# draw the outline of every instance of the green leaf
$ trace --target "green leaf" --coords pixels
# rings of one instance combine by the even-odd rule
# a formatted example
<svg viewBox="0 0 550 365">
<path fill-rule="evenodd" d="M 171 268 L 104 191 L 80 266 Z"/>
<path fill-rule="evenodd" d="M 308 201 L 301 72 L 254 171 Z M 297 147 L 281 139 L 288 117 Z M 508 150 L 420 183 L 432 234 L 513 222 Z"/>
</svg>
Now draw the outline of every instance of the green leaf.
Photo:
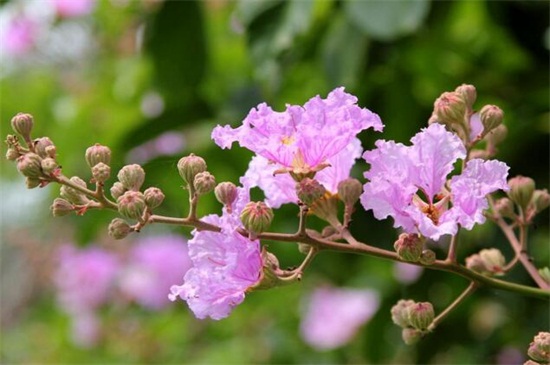
<svg viewBox="0 0 550 365">
<path fill-rule="evenodd" d="M 388 41 L 413 32 L 417 30 L 424 20 L 429 12 L 430 4 L 429 0 L 405 0 L 385 1 L 375 0 L 364 1 L 354 0 L 348 0 L 344 2 L 345 12 L 351 22 L 358 26 L 364 33 L 375 39 L 383 41 Z"/>
</svg>

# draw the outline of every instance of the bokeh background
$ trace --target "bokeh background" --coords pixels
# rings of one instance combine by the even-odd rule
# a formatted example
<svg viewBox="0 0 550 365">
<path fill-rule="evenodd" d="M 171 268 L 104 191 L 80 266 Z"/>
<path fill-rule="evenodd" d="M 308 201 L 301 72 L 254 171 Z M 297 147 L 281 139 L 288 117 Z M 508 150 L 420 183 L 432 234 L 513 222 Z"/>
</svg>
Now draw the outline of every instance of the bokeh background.
<svg viewBox="0 0 550 365">
<path fill-rule="evenodd" d="M 33 113 L 36 123 L 34 137 L 48 136 L 54 141 L 65 174 L 90 178 L 83 151 L 97 142 L 111 147 L 113 172 L 128 163 L 142 163 L 147 173 L 145 185 L 160 187 L 168 197 L 159 213 L 181 217 L 187 210 L 187 197 L 175 167 L 179 158 L 192 152 L 205 158 L 217 181 L 237 181 L 246 169 L 252 153 L 238 148 L 222 151 L 210 139 L 210 132 L 216 124 L 238 125 L 252 107 L 264 101 L 280 111 L 286 103 L 301 104 L 317 93 L 323 97 L 339 85 L 359 98 L 359 105 L 378 113 L 386 126 L 383 134 L 366 133 L 360 136 L 367 150 L 378 137 L 405 143 L 426 124 L 437 96 L 463 83 L 474 84 L 478 91 L 478 108 L 490 102 L 503 108 L 509 133 L 497 156 L 511 167 L 510 174 L 534 177 L 539 188 L 549 188 L 549 3 L 544 1 L 375 1 L 329 0 L 251 1 L 13 0 L 0 2 L 0 128 L 2 136 L 12 132 L 8 122 L 18 111 Z M 73 318 L 62 304 L 55 278 L 60 276 L 59 248 L 68 245 L 83 250 L 96 247 L 128 262 L 132 248 L 145 238 L 162 242 L 167 235 L 189 238 L 189 228 L 150 226 L 137 237 L 114 242 L 105 232 L 114 213 L 93 211 L 81 216 L 52 217 L 48 207 L 59 192 L 57 185 L 27 191 L 12 162 L 1 161 L 1 363 L 86 363 L 90 364 L 141 363 L 241 363 L 522 364 L 529 343 L 537 332 L 549 330 L 549 302 L 482 288 L 448 317 L 439 328 L 416 346 L 404 346 L 399 328 L 391 323 L 389 309 L 401 298 L 432 302 L 439 313 L 467 286 L 466 280 L 441 272 L 414 272 L 376 258 L 324 253 L 316 259 L 300 284 L 274 290 L 251 293 L 229 318 L 219 321 L 195 319 L 183 301 L 158 306 L 148 306 L 116 289 L 95 311 L 98 333 L 87 341 L 79 341 L 73 331 Z M 349 341 L 334 348 L 323 348 L 307 342 L 299 331 L 313 291 L 322 285 L 368 290 L 378 296 L 370 317 Z M 357 210 L 352 230 L 360 239 L 389 249 L 397 235 L 390 222 L 378 222 L 368 213 Z M 459 260 L 486 247 L 497 247 L 512 257 L 503 236 L 489 224 L 462 235 Z M 549 228 L 548 213 L 539 216 L 530 238 L 529 251 L 538 267 L 549 265 Z M 284 267 L 298 264 L 302 256 L 294 245 L 269 243 Z M 285 206 L 276 212 L 274 231 L 291 232 L 295 228 L 296 207 Z M 219 212 L 221 206 L 211 197 L 202 199 L 199 214 Z M 511 281 L 533 284 L 521 267 L 506 276 Z M 94 274 L 78 288 L 84 293 L 94 289 Z M 365 164 L 359 161 L 352 174 L 361 179 Z"/>
</svg>

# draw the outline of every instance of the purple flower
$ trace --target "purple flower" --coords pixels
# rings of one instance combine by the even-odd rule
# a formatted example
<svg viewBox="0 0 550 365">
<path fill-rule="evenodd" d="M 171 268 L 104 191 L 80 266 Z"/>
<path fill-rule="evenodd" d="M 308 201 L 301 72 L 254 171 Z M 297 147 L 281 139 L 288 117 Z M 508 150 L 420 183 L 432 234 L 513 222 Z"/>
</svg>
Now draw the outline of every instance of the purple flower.
<svg viewBox="0 0 550 365">
<path fill-rule="evenodd" d="M 217 126 L 212 133 L 212 138 L 221 148 L 230 148 L 233 142 L 238 141 L 240 145 L 256 153 L 271 162 L 277 163 L 279 168 L 283 167 L 298 172 L 307 172 L 320 170 L 327 160 L 346 148 L 360 131 L 371 127 L 380 132 L 383 126 L 379 117 L 367 109 L 358 107 L 356 97 L 345 92 L 343 86 L 332 91 L 325 100 L 318 96 L 311 98 L 303 107 L 288 105 L 284 112 L 274 112 L 267 104 L 263 103 L 252 109 L 239 128 L 234 129 L 227 125 L 223 127 Z"/>
<path fill-rule="evenodd" d="M 298 198 L 296 192 L 296 181 L 288 174 L 275 174 L 277 166 L 269 162 L 266 158 L 257 155 L 252 158 L 247 171 L 240 182 L 251 187 L 260 187 L 264 193 L 266 198 L 266 203 L 273 208 L 277 208 L 286 203 L 298 203 Z M 362 149 L 361 144 L 359 139 L 355 138 L 341 151 L 326 161 L 331 165 L 316 173 L 315 178 L 332 194 L 336 194 L 338 183 L 350 176 L 350 172 L 357 158 L 361 157 Z"/>
<path fill-rule="evenodd" d="M 489 207 L 485 196 L 499 189 L 508 190 L 506 179 L 508 170 L 507 164 L 494 160 L 486 161 L 475 159 L 468 161 L 462 173 L 451 178 L 450 184 L 446 185 L 448 175 L 453 171 L 455 161 L 466 158 L 466 150 L 458 137 L 447 131 L 441 124 L 432 124 L 412 138 L 412 146 L 407 146 L 391 141 L 378 140 L 376 144 L 377 149 L 365 152 L 363 157 L 372 167 L 364 175 L 370 181 L 364 185 L 364 191 L 361 197 L 361 203 L 366 210 L 371 209 L 376 219 L 384 219 L 390 216 L 394 218 L 394 227 L 401 227 L 408 233 L 417 232 L 436 241 L 441 235 L 448 234 L 455 235 L 459 224 L 470 231 L 476 223 L 484 223 L 483 210 Z"/>
<path fill-rule="evenodd" d="M 21 14 L 19 17 L 5 21 L 5 26 L 0 29 L 0 41 L 2 52 L 15 57 L 22 56 L 29 52 L 35 44 L 37 36 L 38 30 L 37 24 L 31 19 Z"/>
<path fill-rule="evenodd" d="M 170 299 L 175 300 L 178 296 L 186 301 L 196 317 L 202 319 L 208 317 L 217 320 L 227 317 L 235 306 L 241 303 L 245 297 L 245 293 L 261 279 L 263 263 L 261 256 L 260 244 L 258 240 L 251 240 L 238 233 L 237 228 L 241 227 L 238 216 L 246 201 L 249 201 L 248 189 L 240 188 L 238 199 L 230 215 L 226 210 L 221 217 L 215 215 L 205 216 L 204 221 L 221 227 L 222 232 L 202 231 L 193 230 L 193 237 L 189 242 L 189 253 L 193 266 L 186 274 L 184 278 L 184 284 L 180 286 L 174 285 L 171 289 Z"/>
<path fill-rule="evenodd" d="M 380 303 L 379 295 L 374 291 L 367 290 L 344 288 L 320 287 L 313 292 L 309 299 L 305 315 L 301 323 L 300 332 L 303 339 L 310 345 L 319 350 L 330 350 L 344 345 L 350 341 L 358 331 L 377 311 Z"/>
<path fill-rule="evenodd" d="M 152 309 L 160 309 L 166 306 L 169 302 L 167 295 L 173 283 L 183 277 L 191 265 L 186 241 L 181 237 L 173 235 L 164 235 L 140 239 L 132 248 L 128 262 L 120 277 L 119 284 L 122 292 L 143 306 Z"/>
<path fill-rule="evenodd" d="M 89 14 L 93 9 L 96 3 L 96 0 L 52 0 L 53 5 L 57 14 L 61 17 L 75 17 Z"/>
</svg>

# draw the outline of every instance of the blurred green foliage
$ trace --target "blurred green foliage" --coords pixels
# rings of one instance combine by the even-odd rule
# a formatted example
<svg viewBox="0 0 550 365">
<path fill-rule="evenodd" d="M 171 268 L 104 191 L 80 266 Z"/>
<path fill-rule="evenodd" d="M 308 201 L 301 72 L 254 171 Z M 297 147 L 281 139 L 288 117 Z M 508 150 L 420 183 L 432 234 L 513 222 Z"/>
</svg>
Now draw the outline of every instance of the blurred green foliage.
<svg viewBox="0 0 550 365">
<path fill-rule="evenodd" d="M 497 157 L 511 166 L 510 174 L 532 176 L 540 189 L 548 187 L 549 117 L 548 2 L 506 1 L 416 1 L 212 0 L 208 1 L 99 1 L 91 15 L 69 20 L 58 19 L 49 31 L 61 36 L 71 29 L 85 30 L 87 43 L 78 57 L 64 57 L 62 37 L 22 59 L 2 63 L 0 83 L 0 127 L 3 137 L 10 132 L 9 119 L 21 110 L 35 115 L 37 136 L 48 135 L 55 143 L 66 175 L 90 176 L 83 158 L 86 147 L 98 142 L 112 147 L 114 172 L 130 161 L 126 152 L 170 130 L 183 133 L 187 144 L 178 154 L 156 157 L 145 164 L 147 186 L 159 186 L 168 197 L 160 213 L 179 217 L 187 212 L 187 198 L 175 167 L 180 156 L 193 152 L 204 157 L 218 181 L 237 181 L 246 169 L 251 153 L 238 148 L 223 152 L 208 138 L 215 124 L 237 124 L 262 100 L 280 110 L 286 103 L 301 104 L 316 94 L 323 96 L 341 84 L 360 99 L 358 104 L 380 114 L 386 128 L 382 136 L 369 133 L 361 136 L 365 150 L 378 138 L 406 142 L 427 123 L 435 98 L 465 82 L 477 86 L 479 108 L 488 102 L 502 107 L 509 133 Z M 103 314 L 107 335 L 97 348 L 86 350 L 75 348 L 68 339 L 68 319 L 56 309 L 51 288 L 31 277 L 49 273 L 18 248 L 31 241 L 50 249 L 56 242 L 73 240 L 82 246 L 106 241 L 105 228 L 114 215 L 108 212 L 89 212 L 83 217 L 51 218 L 47 207 L 58 192 L 57 186 L 23 192 L 24 182 L 11 163 L 2 160 L 2 363 L 434 363 L 497 363 L 499 352 L 512 348 L 523 354 L 535 333 L 549 329 L 548 303 L 503 292 L 482 289 L 465 302 L 431 335 L 415 346 L 407 347 L 401 341 L 399 328 L 390 322 L 389 308 L 400 298 L 433 301 L 437 312 L 442 310 L 468 285 L 463 279 L 439 272 L 425 271 L 418 283 L 398 284 L 393 275 L 393 264 L 375 258 L 325 253 L 316 260 L 300 285 L 250 294 L 229 318 L 219 322 L 195 320 L 182 302 L 174 303 L 171 309 L 156 314 L 135 308 L 107 308 Z M 326 281 L 341 285 L 379 289 L 383 299 L 380 310 L 347 347 L 319 353 L 300 340 L 298 328 L 304 298 L 315 285 Z M 369 213 L 358 210 L 352 231 L 365 242 L 389 248 L 397 235 L 389 222 L 376 222 Z M 510 258 L 503 235 L 489 224 L 461 236 L 460 259 L 487 246 L 499 247 Z M 548 265 L 548 212 L 540 217 L 531 238 L 530 252 L 538 266 Z M 294 246 L 268 243 L 285 267 L 298 263 L 301 257 Z M 296 208 L 288 206 L 277 212 L 274 230 L 294 231 Z M 199 214 L 217 212 L 221 207 L 209 196 L 201 202 Z M 147 94 L 161 96 L 161 112 L 147 112 Z M 508 280 L 531 283 L 520 267 L 508 275 Z M 21 4 L 25 1 L 7 1 L 1 3 L 0 12 Z M 366 165 L 359 161 L 353 174 L 360 179 Z M 162 228 L 189 235 L 189 229 L 166 227 Z M 48 253 L 33 249 L 31 257 Z M 24 295 L 15 295 L 18 285 Z"/>
</svg>

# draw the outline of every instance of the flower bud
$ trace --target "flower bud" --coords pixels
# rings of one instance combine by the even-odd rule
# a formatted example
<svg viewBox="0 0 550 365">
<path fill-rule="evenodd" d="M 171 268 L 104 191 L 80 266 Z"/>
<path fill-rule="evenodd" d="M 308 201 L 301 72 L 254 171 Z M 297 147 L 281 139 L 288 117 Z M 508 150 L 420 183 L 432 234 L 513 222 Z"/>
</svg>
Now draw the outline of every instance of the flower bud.
<svg viewBox="0 0 550 365">
<path fill-rule="evenodd" d="M 195 175 L 193 184 L 195 188 L 196 193 L 199 195 L 203 195 L 208 193 L 214 190 L 216 183 L 214 176 L 207 171 L 203 171 Z"/>
<path fill-rule="evenodd" d="M 307 177 L 296 183 L 296 192 L 298 197 L 300 201 L 309 206 L 310 206 L 324 195 L 326 191 L 325 187 L 316 180 Z"/>
<path fill-rule="evenodd" d="M 52 212 L 53 216 L 57 217 L 62 216 L 64 216 L 74 211 L 74 206 L 68 201 L 62 198 L 55 198 L 50 208 Z"/>
<path fill-rule="evenodd" d="M 118 199 L 127 189 L 125 189 L 122 183 L 117 181 L 117 182 L 114 183 L 110 190 L 110 192 L 112 196 L 114 199 Z"/>
<path fill-rule="evenodd" d="M 421 302 L 408 306 L 407 305 L 407 310 L 411 326 L 418 330 L 422 331 L 426 330 L 433 320 L 435 315 L 433 307 L 431 303 L 427 302 Z"/>
<path fill-rule="evenodd" d="M 425 249 L 427 250 L 423 250 L 419 259 L 419 262 L 424 265 L 429 265 L 433 264 L 436 260 L 436 256 L 435 252 L 429 249 Z"/>
<path fill-rule="evenodd" d="M 48 175 L 54 172 L 59 167 L 57 163 L 53 158 L 48 157 L 41 160 L 41 168 L 43 172 L 43 173 Z"/>
<path fill-rule="evenodd" d="M 122 239 L 126 237 L 127 235 L 133 231 L 133 228 L 124 220 L 120 218 L 114 218 L 110 223 L 108 227 L 108 234 L 113 238 L 119 240 L 117 239 Z"/>
<path fill-rule="evenodd" d="M 484 139 L 488 142 L 488 144 L 492 145 L 493 147 L 496 146 L 506 139 L 508 132 L 508 131 L 507 127 L 503 124 L 502 124 L 495 128 L 485 135 Z"/>
<path fill-rule="evenodd" d="M 494 208 L 496 212 L 498 212 L 501 216 L 509 218 L 515 218 L 514 205 L 513 203 L 509 198 L 505 197 L 498 199 L 495 203 Z"/>
<path fill-rule="evenodd" d="M 32 114 L 22 113 L 18 113 L 12 118 L 11 123 L 13 130 L 24 138 L 25 141 L 29 141 L 31 140 L 30 136 L 34 123 Z"/>
<path fill-rule="evenodd" d="M 550 362 L 550 333 L 546 332 L 539 332 L 534 338 L 529 347 L 528 352 L 528 356 L 535 361 L 542 364 L 546 364 Z"/>
<path fill-rule="evenodd" d="M 276 287 L 282 283 L 277 273 L 280 269 L 279 262 L 276 256 L 269 252 L 264 248 L 261 253 L 262 263 L 262 273 L 257 283 L 253 284 L 250 289 L 255 290 L 263 290 L 272 288 Z"/>
<path fill-rule="evenodd" d="M 510 199 L 525 211 L 532 198 L 533 194 L 535 190 L 535 183 L 533 179 L 519 175 L 515 177 L 508 180 L 508 182 L 510 189 L 507 193 Z"/>
<path fill-rule="evenodd" d="M 179 160 L 177 165 L 178 171 L 183 180 L 188 184 L 193 184 L 195 176 L 199 173 L 206 171 L 207 167 L 206 162 L 200 157 L 193 154 L 189 154 L 191 155 L 183 157 Z"/>
<path fill-rule="evenodd" d="M 412 300 L 408 300 L 400 299 L 391 309 L 391 316 L 393 323 L 401 327 L 405 328 L 411 326 L 410 320 L 409 320 L 408 307 L 412 306 L 416 303 Z"/>
<path fill-rule="evenodd" d="M 339 198 L 343 201 L 346 206 L 352 206 L 358 201 L 361 194 L 362 194 L 363 188 L 362 184 L 356 179 L 352 178 L 348 178 L 340 182 L 337 187 L 338 193 Z"/>
<path fill-rule="evenodd" d="M 546 283 L 550 284 L 550 268 L 548 267 L 543 267 L 545 268 L 538 269 L 538 272 L 541 277 Z"/>
<path fill-rule="evenodd" d="M 13 147 L 9 147 L 6 152 L 6 159 L 11 161 L 15 161 L 20 155 L 18 151 L 14 148 Z"/>
<path fill-rule="evenodd" d="M 405 344 L 408 345 L 413 345 L 417 343 L 422 337 L 423 336 L 423 332 L 418 330 L 414 328 L 403 328 L 402 331 L 402 338 Z"/>
<path fill-rule="evenodd" d="M 166 196 L 164 194 L 159 188 L 155 187 L 149 187 L 143 192 L 144 196 L 145 202 L 147 206 L 149 209 L 153 209 L 161 205 Z"/>
<path fill-rule="evenodd" d="M 483 249 L 477 254 L 472 255 L 466 258 L 466 267 L 471 270 L 484 275 L 503 275 L 503 268 L 505 265 L 505 258 L 499 250 L 495 248 L 490 249 Z"/>
<path fill-rule="evenodd" d="M 476 100 L 477 96 L 476 88 L 472 85 L 464 84 L 460 86 L 458 86 L 455 90 L 455 92 L 461 96 L 465 102 L 467 108 L 471 111 Z"/>
<path fill-rule="evenodd" d="M 17 169 L 26 177 L 37 179 L 43 175 L 41 167 L 41 157 L 34 153 L 30 152 L 20 156 L 17 160 Z"/>
<path fill-rule="evenodd" d="M 406 261 L 415 262 L 419 261 L 423 250 L 423 246 L 424 240 L 420 236 L 416 234 L 412 234 L 402 233 L 394 244 L 394 248 L 400 258 Z"/>
<path fill-rule="evenodd" d="M 83 193 L 67 185 L 63 185 L 60 189 L 60 193 L 61 197 L 76 205 L 80 205 L 87 204 L 89 200 Z M 80 186 L 84 188 L 88 188 L 86 182 L 77 176 L 72 176 L 69 180 L 75 184 Z"/>
<path fill-rule="evenodd" d="M 497 127 L 502 124 L 504 114 L 502 110 L 498 107 L 493 105 L 485 105 L 479 113 L 481 122 L 484 128 L 484 134 L 486 134 Z"/>
<path fill-rule="evenodd" d="M 435 101 L 434 106 L 434 112 L 441 123 L 447 125 L 459 124 L 463 124 L 466 111 L 466 104 L 464 100 L 461 95 L 455 92 L 445 92 Z"/>
<path fill-rule="evenodd" d="M 99 162 L 93 166 L 91 170 L 94 181 L 98 184 L 102 184 L 106 182 L 109 178 L 110 176 L 111 170 L 110 166 L 105 163 L 101 162 Z"/>
<path fill-rule="evenodd" d="M 125 217 L 137 220 L 141 220 L 142 217 L 146 209 L 146 205 L 144 196 L 141 192 L 129 190 L 117 199 L 119 213 Z"/>
<path fill-rule="evenodd" d="M 55 159 L 56 157 L 56 149 L 55 145 L 49 145 L 44 148 L 44 150 L 45 154 L 49 157 Z"/>
<path fill-rule="evenodd" d="M 550 194 L 549 194 L 547 189 L 542 189 L 544 190 L 535 190 L 532 197 L 532 202 L 535 209 L 537 213 L 538 213 L 546 209 L 550 206 Z"/>
<path fill-rule="evenodd" d="M 90 168 L 92 168 L 99 163 L 103 163 L 106 165 L 110 165 L 111 157 L 111 150 L 107 147 L 96 143 L 96 144 L 88 148 L 85 153 L 85 157 L 86 161 Z"/>
<path fill-rule="evenodd" d="M 32 189 L 37 187 L 41 185 L 43 180 L 37 179 L 39 178 L 34 178 L 26 177 L 25 181 L 27 189 Z"/>
<path fill-rule="evenodd" d="M 264 202 L 250 202 L 246 204 L 246 205 L 240 215 L 241 221 L 246 229 L 253 234 L 257 234 L 266 231 L 270 226 L 274 216 L 272 209 L 267 206 Z"/>
<path fill-rule="evenodd" d="M 141 166 L 137 164 L 125 165 L 118 173 L 117 176 L 118 179 L 127 190 L 138 191 L 142 185 L 144 181 L 145 177 L 145 172 Z"/>
<path fill-rule="evenodd" d="M 51 148 L 51 146 L 54 146 L 53 142 L 47 137 L 41 137 L 34 140 L 34 148 L 36 153 L 42 158 L 51 157 L 48 153 L 48 152 Z"/>
<path fill-rule="evenodd" d="M 215 187 L 214 192 L 216 199 L 225 206 L 228 212 L 231 213 L 232 209 L 232 205 L 235 201 L 237 199 L 238 193 L 236 186 L 230 182 L 222 182 Z"/>
</svg>

